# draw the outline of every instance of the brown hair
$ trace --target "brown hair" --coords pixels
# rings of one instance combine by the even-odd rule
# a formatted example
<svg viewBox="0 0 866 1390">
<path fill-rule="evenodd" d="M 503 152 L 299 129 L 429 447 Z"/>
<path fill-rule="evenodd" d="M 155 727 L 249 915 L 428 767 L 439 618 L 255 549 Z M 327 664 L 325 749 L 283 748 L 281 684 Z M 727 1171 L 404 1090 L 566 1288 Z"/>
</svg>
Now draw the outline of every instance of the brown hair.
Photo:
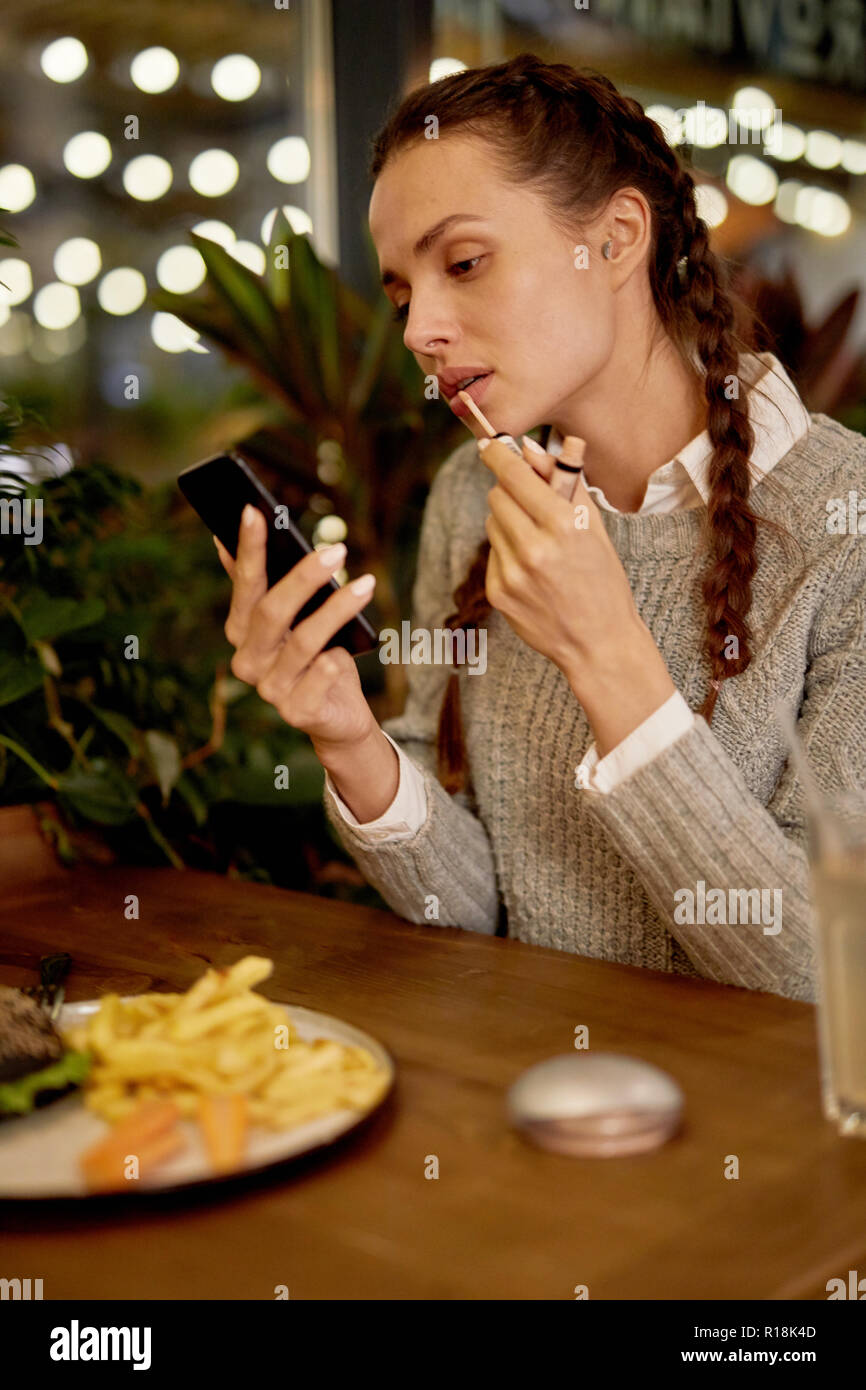
<svg viewBox="0 0 866 1390">
<path fill-rule="evenodd" d="M 481 135 L 509 181 L 532 186 L 546 201 L 554 221 L 573 232 L 579 219 L 604 204 L 621 187 L 635 187 L 645 195 L 652 211 L 652 244 L 648 266 L 650 287 L 661 324 L 691 371 L 695 349 L 703 366 L 709 433 L 713 446 L 708 478 L 710 492 L 706 515 L 708 563 L 701 587 L 706 610 L 705 652 L 711 668 L 711 682 L 700 712 L 710 723 L 721 681 L 746 669 L 751 659 L 749 614 L 756 566 L 756 529 L 758 522 L 784 530 L 751 510 L 749 459 L 754 440 L 745 400 L 727 398 L 725 388 L 738 374 L 739 351 L 750 346 L 734 329 L 748 322 L 728 288 L 727 270 L 710 249 L 707 225 L 697 214 L 693 181 L 659 127 L 633 98 L 623 96 L 604 75 L 523 54 L 499 65 L 465 70 L 410 92 L 374 139 L 370 174 L 375 180 L 393 152 L 424 137 L 433 113 L 440 131 L 460 127 L 463 133 Z M 451 794 L 464 786 L 466 767 L 460 712 L 458 673 L 449 679 L 437 729 L 438 777 Z M 456 609 L 444 622 L 451 629 L 476 627 L 491 610 L 484 586 L 491 542 L 485 537 L 453 599 Z M 738 658 L 726 658 L 725 642 L 733 634 L 738 640 Z"/>
</svg>

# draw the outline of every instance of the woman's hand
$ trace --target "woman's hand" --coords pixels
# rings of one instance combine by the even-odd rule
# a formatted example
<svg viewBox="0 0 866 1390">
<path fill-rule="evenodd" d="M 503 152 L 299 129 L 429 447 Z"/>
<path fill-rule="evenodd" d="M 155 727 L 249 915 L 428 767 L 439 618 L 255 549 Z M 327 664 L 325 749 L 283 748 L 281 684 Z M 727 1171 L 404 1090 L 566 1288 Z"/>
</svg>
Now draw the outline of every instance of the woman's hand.
<svg viewBox="0 0 866 1390">
<path fill-rule="evenodd" d="M 581 474 L 570 500 L 554 491 L 546 477 L 553 476 L 553 459 L 547 469 L 541 456 L 523 449 L 528 468 L 505 446 L 492 439 L 480 452 L 498 482 L 488 493 L 490 512 L 485 524 L 491 547 L 486 578 L 486 597 L 525 642 L 549 658 L 564 673 L 592 724 L 600 758 L 676 690 L 654 640 L 637 612 L 627 576 Z"/>
<path fill-rule="evenodd" d="M 369 603 L 373 589 L 359 596 L 347 585 L 332 595 L 312 614 L 290 631 L 290 625 L 299 611 L 344 560 L 345 547 L 325 565 L 322 551 L 315 551 L 304 557 L 268 591 L 266 576 L 267 520 L 255 507 L 244 508 L 236 561 L 214 537 L 220 559 L 233 584 L 232 600 L 225 626 L 226 637 L 236 650 L 231 662 L 232 673 L 255 688 L 262 698 L 273 705 L 287 723 L 309 734 L 316 751 L 362 743 L 378 725 L 363 693 L 355 662 L 343 646 L 322 650 L 330 637 Z"/>
<path fill-rule="evenodd" d="M 490 514 L 485 523 L 491 546 L 486 582 L 487 597 L 523 639 L 566 672 L 601 659 L 633 637 L 639 622 L 628 578 L 580 473 L 570 502 L 539 476 L 544 460 L 524 449 L 526 462 L 537 465 L 538 472 L 528 468 L 507 448 L 493 439 L 482 450 L 483 461 L 498 480 L 487 496 Z"/>
</svg>

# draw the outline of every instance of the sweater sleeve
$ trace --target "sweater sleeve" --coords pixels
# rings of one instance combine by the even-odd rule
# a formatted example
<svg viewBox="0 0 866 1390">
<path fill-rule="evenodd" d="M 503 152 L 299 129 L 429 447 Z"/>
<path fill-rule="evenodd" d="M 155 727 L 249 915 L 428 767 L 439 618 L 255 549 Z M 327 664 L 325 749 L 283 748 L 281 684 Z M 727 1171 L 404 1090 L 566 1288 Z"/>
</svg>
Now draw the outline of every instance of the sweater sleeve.
<svg viewBox="0 0 866 1390">
<path fill-rule="evenodd" d="M 584 789 L 587 805 L 641 881 L 667 927 L 703 975 L 715 980 L 815 1002 L 817 986 L 804 795 L 790 758 L 766 807 L 759 801 L 702 716 L 697 716 L 693 727 L 641 769 L 604 796 Z M 827 596 L 812 631 L 797 730 L 818 783 L 829 797 L 848 791 L 866 792 L 866 544 L 854 536 L 840 557 Z M 710 916 L 710 889 L 722 889 L 729 904 L 732 890 L 762 891 L 760 920 L 751 912 Z M 704 922 L 688 911 L 688 889 L 698 898 L 702 883 L 708 899 Z"/>
<path fill-rule="evenodd" d="M 403 713 L 384 721 L 382 727 L 401 747 L 420 771 L 426 792 L 426 816 L 412 837 L 375 842 L 341 816 L 331 788 L 326 782 L 323 799 L 325 812 L 338 837 L 367 880 L 398 915 L 418 924 L 457 926 L 487 934 L 495 934 L 499 913 L 499 895 L 491 845 L 485 827 L 478 816 L 471 784 L 452 797 L 436 778 L 436 735 L 439 713 L 452 665 L 409 665 L 407 669 L 408 693 Z M 447 518 L 460 504 L 454 493 L 460 482 L 456 474 L 463 445 L 439 468 L 429 491 L 421 527 L 416 577 L 412 595 L 413 629 L 441 628 L 454 607 Z"/>
</svg>

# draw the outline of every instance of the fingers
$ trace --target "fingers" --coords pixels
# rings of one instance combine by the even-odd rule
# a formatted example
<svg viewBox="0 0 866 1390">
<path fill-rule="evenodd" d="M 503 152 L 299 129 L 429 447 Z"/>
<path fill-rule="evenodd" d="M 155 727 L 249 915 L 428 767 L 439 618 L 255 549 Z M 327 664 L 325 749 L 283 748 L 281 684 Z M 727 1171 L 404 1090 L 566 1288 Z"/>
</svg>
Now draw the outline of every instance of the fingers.
<svg viewBox="0 0 866 1390">
<path fill-rule="evenodd" d="M 301 560 L 258 601 L 250 615 L 246 634 L 232 661 L 232 672 L 243 680 L 256 684 L 261 694 L 261 683 L 279 657 L 283 678 L 294 679 L 315 658 L 329 639 L 370 601 L 373 586 L 361 593 L 352 587 L 361 581 L 356 580 L 334 592 L 309 616 L 292 628 L 292 624 L 309 601 L 345 560 L 345 545 L 329 555 L 324 551 L 313 551 Z"/>
<path fill-rule="evenodd" d="M 522 439 L 522 452 L 524 457 L 541 477 L 549 481 L 554 468 L 554 458 L 544 450 L 535 441 L 524 435 Z"/>
<path fill-rule="evenodd" d="M 497 480 L 538 526 L 548 530 L 556 530 L 561 513 L 562 500 L 552 493 L 552 487 L 544 485 L 544 480 L 532 469 L 528 470 L 517 463 L 515 456 L 500 440 L 488 440 L 483 449 L 483 462 L 495 475 Z"/>
<path fill-rule="evenodd" d="M 555 457 L 549 454 L 527 436 L 523 436 L 523 455 L 539 475 L 549 482 L 553 491 L 569 500 L 573 500 L 580 474 L 571 473 L 557 467 Z"/>
<path fill-rule="evenodd" d="M 232 663 L 232 669 L 240 678 L 254 683 L 273 663 L 299 612 L 345 558 L 345 546 L 325 563 L 326 551 L 314 551 L 306 555 L 261 598 L 250 615 L 246 633 Z"/>
<path fill-rule="evenodd" d="M 346 672 L 347 665 L 354 666 L 353 657 L 343 648 L 337 647 L 320 652 L 299 677 L 295 674 L 292 663 L 280 655 L 258 688 L 258 694 L 275 706 L 282 717 L 296 727 L 303 729 L 321 718 L 322 709 L 330 691 Z"/>
<path fill-rule="evenodd" d="M 231 579 L 234 575 L 235 563 L 230 554 L 215 535 L 212 536 L 221 564 Z"/>
<path fill-rule="evenodd" d="M 268 666 L 268 680 L 278 664 L 281 683 L 290 683 L 297 679 L 316 658 L 331 638 L 370 602 L 375 584 L 359 591 L 352 587 L 373 576 L 361 576 L 333 593 L 310 615 L 297 624 L 291 631 L 289 640 L 275 648 L 263 649 L 265 643 L 271 640 L 271 633 L 262 628 L 262 648 L 255 645 L 256 637 L 251 634 L 250 650 L 253 660 L 264 658 Z M 303 592 L 303 602 L 296 604 L 295 613 L 322 582 L 313 578 L 313 590 Z M 295 568 L 299 569 L 315 557 L 308 557 Z"/>
<path fill-rule="evenodd" d="M 233 588 L 230 609 L 224 628 L 227 639 L 238 648 L 246 638 L 252 613 L 255 607 L 267 591 L 266 562 L 267 523 L 264 516 L 255 508 L 248 504 L 243 510 L 239 532 L 237 555 L 232 570 Z"/>
</svg>

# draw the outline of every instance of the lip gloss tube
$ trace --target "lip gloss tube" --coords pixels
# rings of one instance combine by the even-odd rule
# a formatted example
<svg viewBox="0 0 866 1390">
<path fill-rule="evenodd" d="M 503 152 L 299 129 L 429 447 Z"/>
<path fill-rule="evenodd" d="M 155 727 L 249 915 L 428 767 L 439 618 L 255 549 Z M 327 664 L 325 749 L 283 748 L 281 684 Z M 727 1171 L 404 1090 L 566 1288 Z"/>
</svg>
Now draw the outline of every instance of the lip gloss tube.
<svg viewBox="0 0 866 1390">
<path fill-rule="evenodd" d="M 578 484 L 579 478 L 583 471 L 583 460 L 585 449 L 585 440 L 576 436 L 565 436 L 560 454 L 555 457 L 553 483 L 555 489 L 570 500 Z"/>
</svg>

